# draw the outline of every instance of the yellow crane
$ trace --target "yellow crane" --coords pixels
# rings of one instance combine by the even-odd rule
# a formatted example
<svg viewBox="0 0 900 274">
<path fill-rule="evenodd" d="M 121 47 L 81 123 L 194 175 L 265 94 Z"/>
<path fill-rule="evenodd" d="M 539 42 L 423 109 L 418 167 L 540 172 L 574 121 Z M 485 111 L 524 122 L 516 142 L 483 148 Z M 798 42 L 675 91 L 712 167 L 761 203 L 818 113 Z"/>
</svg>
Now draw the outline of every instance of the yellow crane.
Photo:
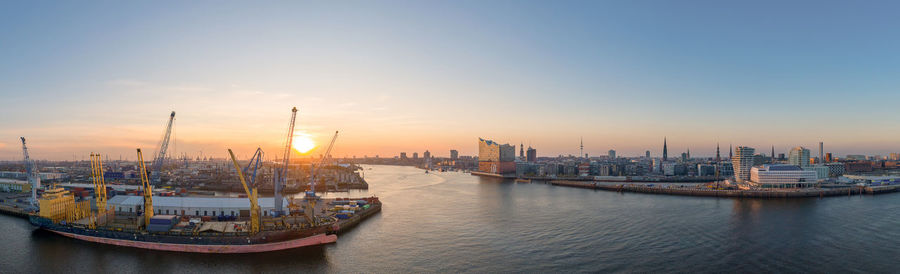
<svg viewBox="0 0 900 274">
<path fill-rule="evenodd" d="M 102 156 L 99 154 L 91 153 L 91 163 L 92 177 L 95 190 L 95 203 L 98 211 L 98 215 L 105 215 L 107 208 L 107 195 L 102 163 Z"/>
<path fill-rule="evenodd" d="M 149 225 L 151 217 L 153 217 L 152 190 L 142 155 L 141 149 L 138 147 L 137 152 L 139 171 L 143 188 L 144 204 L 143 213 L 144 211 L 144 225 Z"/>
<path fill-rule="evenodd" d="M 250 208 L 251 220 L 250 233 L 253 234 L 259 232 L 260 226 L 260 209 L 258 203 L 257 190 L 256 186 L 248 186 L 242 171 L 231 149 L 227 149 L 232 160 L 237 173 L 241 183 L 250 201 Z"/>
</svg>

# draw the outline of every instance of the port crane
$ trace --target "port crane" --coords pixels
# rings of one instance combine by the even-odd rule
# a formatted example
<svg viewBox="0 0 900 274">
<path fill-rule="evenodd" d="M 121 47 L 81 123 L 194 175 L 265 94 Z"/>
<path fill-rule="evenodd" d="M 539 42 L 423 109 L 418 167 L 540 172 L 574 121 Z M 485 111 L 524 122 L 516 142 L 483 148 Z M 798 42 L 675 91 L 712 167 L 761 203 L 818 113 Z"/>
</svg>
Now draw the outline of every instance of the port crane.
<svg viewBox="0 0 900 274">
<path fill-rule="evenodd" d="M 30 157 L 26 143 L 25 137 L 20 137 L 22 143 L 22 147 L 24 156 L 24 164 L 26 171 L 26 175 L 27 179 L 31 185 L 31 195 L 30 204 L 36 211 L 38 207 L 37 191 L 41 186 L 41 179 L 35 163 Z"/>
<path fill-rule="evenodd" d="M 94 186 L 95 198 L 95 202 L 98 213 L 98 215 L 102 216 L 106 214 L 107 206 L 107 195 L 105 181 L 103 171 L 102 158 L 100 154 L 91 153 L 91 173 L 92 181 Z"/>
<path fill-rule="evenodd" d="M 145 226 L 149 224 L 150 220 L 154 213 L 153 211 L 152 198 L 152 189 L 151 184 L 148 177 L 148 172 L 145 165 L 142 155 L 141 149 L 139 147 L 137 150 L 137 157 L 143 190 L 144 204 L 143 212 L 144 218 L 144 222 Z"/>
<path fill-rule="evenodd" d="M 290 161 L 292 143 L 294 133 L 294 129 L 297 112 L 297 108 L 293 107 L 289 126 L 288 130 L 281 164 L 279 168 L 276 168 L 276 174 L 273 178 L 274 198 L 274 215 L 279 216 L 283 214 L 282 193 L 286 184 Z"/>
<path fill-rule="evenodd" d="M 254 234 L 260 231 L 260 209 L 258 203 L 258 196 L 257 186 L 253 184 L 255 182 L 256 172 L 256 168 L 254 168 L 253 177 L 249 186 L 246 181 L 242 171 L 231 149 L 227 149 L 240 181 L 250 201 L 250 214 L 251 220 L 250 233 Z M 259 166 L 259 162 L 262 157 L 262 150 L 258 148 L 251 161 L 251 163 L 248 167 L 253 164 L 255 159 L 257 168 Z"/>
<path fill-rule="evenodd" d="M 158 151 L 153 162 L 152 169 L 152 177 L 153 183 L 161 183 L 161 175 L 164 162 L 172 131 L 173 124 L 175 116 L 175 111 L 172 111 L 169 118 L 166 128 L 160 143 Z"/>
<path fill-rule="evenodd" d="M 315 164 L 311 163 L 310 168 L 310 190 L 306 193 L 306 197 L 309 205 L 306 211 L 309 215 L 312 224 L 315 225 L 315 212 L 314 212 L 316 200 L 315 193 Z M 336 131 L 325 153 L 319 163 L 318 167 L 324 167 L 331 152 L 334 144 L 338 135 L 338 131 Z"/>
</svg>

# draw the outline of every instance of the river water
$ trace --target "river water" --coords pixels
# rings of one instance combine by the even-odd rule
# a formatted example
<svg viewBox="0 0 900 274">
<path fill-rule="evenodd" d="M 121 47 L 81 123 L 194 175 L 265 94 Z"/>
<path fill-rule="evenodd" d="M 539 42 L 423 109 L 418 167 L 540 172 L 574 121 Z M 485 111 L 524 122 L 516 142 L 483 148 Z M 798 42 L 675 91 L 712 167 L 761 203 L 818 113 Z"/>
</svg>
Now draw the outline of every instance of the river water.
<svg viewBox="0 0 900 274">
<path fill-rule="evenodd" d="M 365 171 L 370 190 L 349 193 L 354 197 L 378 195 L 384 203 L 384 211 L 339 237 L 337 244 L 279 252 L 244 255 L 212 255 L 159 252 L 86 243 L 35 230 L 23 219 L 0 215 L 0 273 L 53 272 L 258 272 L 535 272 L 897 272 L 900 242 L 900 194 L 780 200 L 687 197 L 611 192 L 561 187 L 544 184 L 520 184 L 461 173 L 430 173 L 409 167 L 367 166 Z M 344 196 L 348 193 L 332 193 L 327 196 Z"/>
</svg>

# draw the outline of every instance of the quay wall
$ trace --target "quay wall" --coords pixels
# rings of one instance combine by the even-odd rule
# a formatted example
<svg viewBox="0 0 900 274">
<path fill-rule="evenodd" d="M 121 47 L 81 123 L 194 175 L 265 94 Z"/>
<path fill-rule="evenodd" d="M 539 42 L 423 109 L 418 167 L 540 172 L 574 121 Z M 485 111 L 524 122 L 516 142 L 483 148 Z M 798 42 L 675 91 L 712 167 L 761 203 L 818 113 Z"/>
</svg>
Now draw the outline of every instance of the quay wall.
<svg viewBox="0 0 900 274">
<path fill-rule="evenodd" d="M 829 189 L 818 189 L 787 191 L 743 190 L 721 190 L 690 188 L 673 188 L 651 187 L 640 185 L 626 185 L 628 184 L 617 185 L 599 184 L 595 182 L 577 181 L 563 181 L 551 181 L 551 185 L 611 191 L 656 194 L 691 196 L 720 197 L 751 198 L 793 198 L 816 197 L 887 193 L 900 191 L 900 186 L 856 187 Z"/>
</svg>

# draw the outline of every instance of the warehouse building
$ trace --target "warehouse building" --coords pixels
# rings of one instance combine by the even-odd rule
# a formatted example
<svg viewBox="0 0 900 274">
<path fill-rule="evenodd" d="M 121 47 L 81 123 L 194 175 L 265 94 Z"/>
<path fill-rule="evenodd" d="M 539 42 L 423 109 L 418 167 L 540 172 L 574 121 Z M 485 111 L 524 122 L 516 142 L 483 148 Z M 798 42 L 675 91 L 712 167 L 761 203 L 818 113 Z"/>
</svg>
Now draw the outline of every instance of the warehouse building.
<svg viewBox="0 0 900 274">
<path fill-rule="evenodd" d="M 214 216 L 236 216 L 249 217 L 249 212 L 250 204 L 249 199 L 243 198 L 182 197 L 153 196 L 153 205 L 154 213 L 160 215 Z M 141 211 L 143 204 L 143 196 L 119 195 L 112 198 L 108 201 L 108 206 L 113 206 L 116 212 L 127 213 L 133 213 Z M 270 197 L 262 197 L 258 199 L 259 205 L 264 216 L 268 216 L 274 209 L 274 198 Z M 288 204 L 288 200 L 283 198 L 283 204 Z"/>
</svg>

